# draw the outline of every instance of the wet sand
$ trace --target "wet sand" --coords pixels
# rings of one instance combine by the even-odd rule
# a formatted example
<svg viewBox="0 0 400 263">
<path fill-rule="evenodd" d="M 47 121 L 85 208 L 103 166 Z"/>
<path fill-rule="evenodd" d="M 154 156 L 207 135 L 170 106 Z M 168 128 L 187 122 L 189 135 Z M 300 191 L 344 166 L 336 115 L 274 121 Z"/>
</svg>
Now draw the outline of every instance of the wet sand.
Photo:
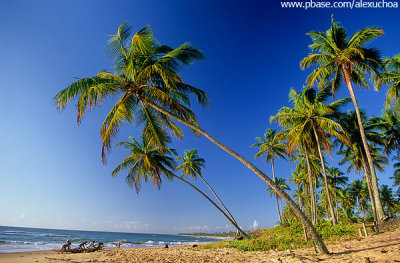
<svg viewBox="0 0 400 263">
<path fill-rule="evenodd" d="M 0 262 L 9 263 L 44 262 L 69 262 L 73 263 L 84 262 L 159 262 L 167 263 L 182 262 L 248 262 L 252 263 L 287 262 L 342 262 L 346 263 L 355 262 L 378 262 L 387 263 L 400 262 L 400 228 L 390 231 L 377 235 L 351 240 L 337 244 L 328 244 L 327 246 L 332 255 L 315 255 L 313 248 L 290 251 L 242 252 L 235 249 L 204 249 L 200 247 L 184 246 L 180 246 L 165 248 L 140 248 L 118 249 L 106 249 L 101 251 L 90 253 L 71 254 L 69 253 L 59 254 L 55 251 L 47 251 L 16 253 L 0 254 Z"/>
</svg>

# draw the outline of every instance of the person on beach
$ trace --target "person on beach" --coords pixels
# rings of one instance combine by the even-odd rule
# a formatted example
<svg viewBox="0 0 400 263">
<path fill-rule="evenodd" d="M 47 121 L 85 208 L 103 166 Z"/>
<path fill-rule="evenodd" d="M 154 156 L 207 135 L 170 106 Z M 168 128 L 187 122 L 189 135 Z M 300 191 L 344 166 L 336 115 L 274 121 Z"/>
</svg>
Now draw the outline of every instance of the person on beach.
<svg viewBox="0 0 400 263">
<path fill-rule="evenodd" d="M 71 242 L 68 238 L 67 240 L 62 246 L 60 252 L 64 252 L 68 250 L 71 250 Z"/>
<path fill-rule="evenodd" d="M 83 241 L 85 242 L 80 243 L 78 247 L 78 249 L 86 249 L 86 247 L 87 241 Z"/>
<path fill-rule="evenodd" d="M 116 243 L 116 247 L 119 248 L 120 248 L 120 243 L 118 243 L 120 242 Z"/>
<path fill-rule="evenodd" d="M 95 244 L 95 241 L 93 241 L 91 242 L 87 245 L 88 250 L 90 248 L 94 248 Z"/>
</svg>

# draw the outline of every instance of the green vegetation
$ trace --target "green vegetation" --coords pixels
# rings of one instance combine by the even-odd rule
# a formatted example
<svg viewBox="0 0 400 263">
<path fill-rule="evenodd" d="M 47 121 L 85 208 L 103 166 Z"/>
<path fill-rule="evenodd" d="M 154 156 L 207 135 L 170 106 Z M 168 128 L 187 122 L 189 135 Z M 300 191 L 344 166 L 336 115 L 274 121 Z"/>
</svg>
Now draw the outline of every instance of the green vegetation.
<svg viewBox="0 0 400 263">
<path fill-rule="evenodd" d="M 304 241 L 304 233 L 301 224 L 298 222 L 288 225 L 282 225 L 269 229 L 261 229 L 250 233 L 250 237 L 246 239 L 240 240 L 226 241 L 228 240 L 207 244 L 200 247 L 210 249 L 219 248 L 236 248 L 242 251 L 256 251 L 281 250 L 294 249 L 313 246 L 311 241 Z M 317 225 L 317 230 L 325 241 L 336 241 L 356 236 L 358 226 L 354 224 L 341 223 L 334 226 L 330 222 L 325 222 Z"/>
</svg>

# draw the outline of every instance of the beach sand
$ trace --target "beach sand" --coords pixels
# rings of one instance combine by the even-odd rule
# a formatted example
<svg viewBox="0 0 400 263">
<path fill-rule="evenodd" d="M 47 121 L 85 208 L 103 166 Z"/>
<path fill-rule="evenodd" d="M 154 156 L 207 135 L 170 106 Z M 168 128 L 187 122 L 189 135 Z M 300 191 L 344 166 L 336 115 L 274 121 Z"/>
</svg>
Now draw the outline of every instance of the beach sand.
<svg viewBox="0 0 400 263">
<path fill-rule="evenodd" d="M 315 255 L 313 248 L 290 251 L 242 252 L 235 249 L 204 249 L 199 247 L 185 246 L 180 246 L 165 248 L 140 248 L 118 249 L 106 249 L 98 252 L 74 254 L 58 254 L 54 251 L 33 252 L 0 254 L 0 262 L 14 263 L 39 262 L 70 262 L 72 263 L 83 262 L 168 262 L 172 263 L 177 262 L 254 262 L 260 263 L 275 262 L 342 262 L 346 263 L 355 262 L 381 262 L 387 263 L 400 262 L 400 228 L 380 234 L 362 238 L 350 240 L 339 244 L 328 244 L 328 249 L 334 254 L 330 255 Z"/>
</svg>

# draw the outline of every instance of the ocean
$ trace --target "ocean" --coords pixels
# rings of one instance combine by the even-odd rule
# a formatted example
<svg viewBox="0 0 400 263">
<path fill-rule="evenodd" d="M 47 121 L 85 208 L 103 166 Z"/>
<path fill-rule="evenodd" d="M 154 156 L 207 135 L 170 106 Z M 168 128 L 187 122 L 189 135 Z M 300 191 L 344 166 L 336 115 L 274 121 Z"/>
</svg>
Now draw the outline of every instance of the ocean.
<svg viewBox="0 0 400 263">
<path fill-rule="evenodd" d="M 77 246 L 83 241 L 88 241 L 103 242 L 106 248 L 115 248 L 115 243 L 120 242 L 122 248 L 135 247 L 142 247 L 165 246 L 167 243 L 169 246 L 189 244 L 205 242 L 215 242 L 219 240 L 215 238 L 183 236 L 162 234 L 129 233 L 107 232 L 88 231 L 66 230 L 45 229 L 33 228 L 13 227 L 0 226 L 0 253 L 24 252 L 33 251 L 59 249 L 68 238 L 72 243 L 71 249 Z"/>
</svg>

